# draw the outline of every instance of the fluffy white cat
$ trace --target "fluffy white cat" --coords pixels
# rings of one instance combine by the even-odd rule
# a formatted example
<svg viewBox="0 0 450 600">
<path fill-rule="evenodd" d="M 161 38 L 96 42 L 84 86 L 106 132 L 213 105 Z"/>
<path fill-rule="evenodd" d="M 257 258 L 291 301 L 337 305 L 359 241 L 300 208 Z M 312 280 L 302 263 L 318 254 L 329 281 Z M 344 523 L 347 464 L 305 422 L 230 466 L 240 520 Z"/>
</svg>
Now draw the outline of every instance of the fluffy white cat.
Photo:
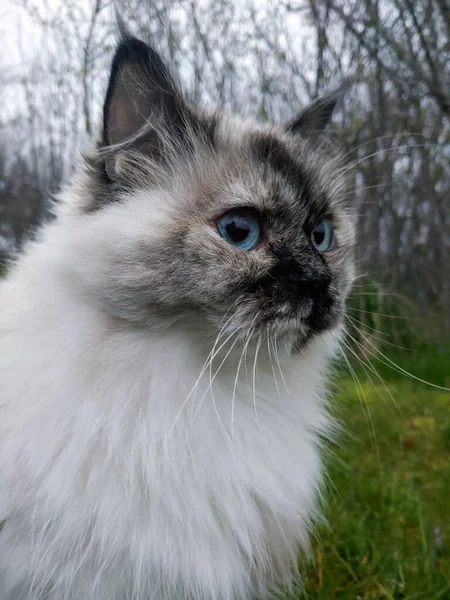
<svg viewBox="0 0 450 600">
<path fill-rule="evenodd" d="M 271 597 L 273 586 L 296 578 L 298 549 L 306 547 L 321 481 L 320 439 L 331 431 L 324 405 L 324 381 L 341 333 L 344 305 L 353 277 L 353 220 L 335 155 L 316 133 L 330 118 L 337 97 L 319 100 L 289 124 L 264 126 L 220 114 L 208 115 L 197 111 L 184 100 L 157 54 L 143 42 L 124 36 L 114 58 L 105 106 L 102 137 L 71 184 L 62 192 L 55 217 L 25 249 L 0 286 L 0 600 L 246 600 Z"/>
</svg>

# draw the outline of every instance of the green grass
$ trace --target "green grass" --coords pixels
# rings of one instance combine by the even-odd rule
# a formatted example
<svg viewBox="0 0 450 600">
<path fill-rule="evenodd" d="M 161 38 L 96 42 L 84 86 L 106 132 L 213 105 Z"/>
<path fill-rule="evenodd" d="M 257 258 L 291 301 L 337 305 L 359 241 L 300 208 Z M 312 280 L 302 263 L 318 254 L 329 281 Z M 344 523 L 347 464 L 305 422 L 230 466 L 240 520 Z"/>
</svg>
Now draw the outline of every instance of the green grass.
<svg viewBox="0 0 450 600">
<path fill-rule="evenodd" d="M 305 590 L 289 596 L 289 600 L 319 599 L 386 600 L 450 600 L 450 393 L 428 387 L 390 370 L 384 365 L 377 365 L 377 369 L 388 382 L 393 399 L 372 373 L 373 382 L 359 370 L 361 389 L 347 375 L 343 375 L 339 384 L 340 390 L 334 399 L 333 406 L 346 429 L 328 462 L 330 479 L 325 514 L 328 524 L 319 527 L 317 538 L 313 545 L 313 561 L 308 565 Z M 402 353 L 394 359 L 406 370 L 440 385 L 450 386 L 450 353 L 417 351 L 410 354 Z"/>
</svg>

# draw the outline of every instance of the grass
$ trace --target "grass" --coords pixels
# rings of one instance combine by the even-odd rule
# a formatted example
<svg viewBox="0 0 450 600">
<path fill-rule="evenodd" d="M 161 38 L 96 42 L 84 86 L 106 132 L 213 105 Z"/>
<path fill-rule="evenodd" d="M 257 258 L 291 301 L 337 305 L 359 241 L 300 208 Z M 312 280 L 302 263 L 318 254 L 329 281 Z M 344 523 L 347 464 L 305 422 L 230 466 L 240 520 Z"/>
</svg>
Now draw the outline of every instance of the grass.
<svg viewBox="0 0 450 600">
<path fill-rule="evenodd" d="M 319 527 L 317 538 L 313 545 L 313 561 L 308 565 L 305 589 L 286 597 L 290 600 L 318 599 L 323 600 L 450 600 L 450 392 L 434 389 L 390 370 L 383 364 L 378 371 L 385 378 L 392 394 L 393 400 L 380 381 L 372 381 L 359 370 L 360 388 L 346 374 L 341 377 L 339 393 L 334 398 L 333 407 L 347 429 L 334 451 L 336 456 L 329 459 L 330 482 L 325 513 L 328 524 Z M 393 359 L 405 369 L 436 384 L 450 386 L 450 353 L 430 353 L 423 350 L 409 354 L 403 353 Z"/>
</svg>

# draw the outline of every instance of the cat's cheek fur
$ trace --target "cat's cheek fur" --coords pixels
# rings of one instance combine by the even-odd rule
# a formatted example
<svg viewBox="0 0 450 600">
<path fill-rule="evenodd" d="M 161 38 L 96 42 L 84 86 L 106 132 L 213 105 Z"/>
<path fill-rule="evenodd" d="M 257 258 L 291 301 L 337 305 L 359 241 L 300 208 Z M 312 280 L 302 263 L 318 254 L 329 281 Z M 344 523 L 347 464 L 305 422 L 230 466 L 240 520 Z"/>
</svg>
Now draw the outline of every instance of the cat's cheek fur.
<svg viewBox="0 0 450 600">
<path fill-rule="evenodd" d="M 9 280 L 2 284 L 1 338 L 0 343 L 2 394 L 0 411 L 0 513 L 6 521 L 0 537 L 0 598 L 10 600 L 36 598 L 47 589 L 49 600 L 121 600 L 128 598 L 161 600 L 182 598 L 234 600 L 251 598 L 256 589 L 264 599 L 272 582 L 287 581 L 296 573 L 297 548 L 306 546 L 320 481 L 318 434 L 328 432 L 329 421 L 322 407 L 323 378 L 330 355 L 335 352 L 337 332 L 318 337 L 296 357 L 281 356 L 284 379 L 275 380 L 270 361 L 258 362 L 255 404 L 245 370 L 240 373 L 234 407 L 231 402 L 237 364 L 224 365 L 211 393 L 208 374 L 201 380 L 196 394 L 185 403 L 205 360 L 196 332 L 180 329 L 156 335 L 144 330 L 133 331 L 97 310 L 95 303 L 76 297 L 60 275 L 70 257 L 57 256 L 49 243 L 27 257 Z"/>
<path fill-rule="evenodd" d="M 170 240 L 178 235 L 170 196 L 163 191 L 153 192 L 147 190 L 109 205 L 100 212 L 85 216 L 66 215 L 64 228 L 48 228 L 48 242 L 59 249 L 54 251 L 67 255 L 67 261 L 62 270 L 62 276 L 76 293 L 84 294 L 98 301 L 100 307 L 106 312 L 135 324 L 146 325 L 155 323 L 159 316 L 150 308 L 158 304 L 170 307 L 182 301 L 190 284 L 183 275 L 180 262 L 182 258 Z"/>
</svg>

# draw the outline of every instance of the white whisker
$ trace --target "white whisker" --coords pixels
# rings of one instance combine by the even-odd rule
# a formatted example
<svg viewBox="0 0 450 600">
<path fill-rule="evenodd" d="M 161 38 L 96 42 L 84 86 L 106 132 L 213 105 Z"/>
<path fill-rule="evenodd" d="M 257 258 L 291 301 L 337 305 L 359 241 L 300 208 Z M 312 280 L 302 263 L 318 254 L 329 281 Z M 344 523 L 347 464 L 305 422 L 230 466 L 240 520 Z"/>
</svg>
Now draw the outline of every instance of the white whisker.
<svg viewBox="0 0 450 600">
<path fill-rule="evenodd" d="M 288 387 L 282 371 L 280 361 L 279 359 L 278 348 L 276 344 L 276 339 L 273 339 L 274 345 L 274 350 L 275 358 L 278 368 L 281 378 L 286 389 L 289 393 L 289 389 Z"/>
<path fill-rule="evenodd" d="M 377 371 L 373 366 L 370 361 L 366 361 L 359 356 L 357 354 L 351 347 L 351 346 L 344 341 L 343 342 L 345 346 L 353 355 L 359 362 L 362 366 L 365 372 L 375 391 L 378 393 L 377 387 L 375 385 L 368 371 L 372 372 L 380 381 L 388 394 L 393 404 L 397 409 L 400 413 L 400 410 L 394 398 L 392 393 L 389 388 L 392 387 L 387 382 Z M 359 347 L 363 350 L 365 349 L 358 343 L 358 341 L 354 338 L 347 332 L 348 337 Z"/>
<path fill-rule="evenodd" d="M 387 335 L 378 330 L 367 325 L 353 318 L 349 315 L 345 315 L 350 322 L 351 326 L 361 335 L 362 333 L 360 328 L 364 328 L 377 333 L 382 335 L 376 335 L 375 333 L 370 333 L 371 337 L 381 342 L 382 343 L 401 350 L 410 352 L 410 349 L 393 343 L 381 337 L 383 335 Z"/>
<path fill-rule="evenodd" d="M 176 415 L 173 423 L 168 432 L 164 446 L 167 451 L 167 445 L 177 423 L 183 411 L 191 397 L 194 397 L 200 381 L 207 369 L 210 363 L 214 358 L 214 352 L 217 344 L 224 332 L 226 325 L 232 317 L 230 317 L 226 324 L 222 327 L 217 336 L 212 349 L 206 359 L 198 377 L 186 398 L 182 404 Z M 220 351 L 234 334 L 232 332 L 215 352 L 220 352 Z"/>
<path fill-rule="evenodd" d="M 347 307 L 347 310 L 355 311 L 359 313 L 363 313 L 376 316 L 384 317 L 392 319 L 399 319 L 406 320 L 410 318 L 406 316 L 392 315 L 366 310 L 360 309 L 353 307 Z"/>
<path fill-rule="evenodd" d="M 339 348 L 348 368 L 353 380 L 354 381 L 361 407 L 363 411 L 366 421 L 368 425 L 370 436 L 375 449 L 379 460 L 380 460 L 379 448 L 377 443 L 376 438 L 375 430 L 369 408 L 366 395 L 363 387 L 357 375 L 345 353 L 339 343 Z M 359 360 L 359 357 L 355 357 Z"/>
<path fill-rule="evenodd" d="M 212 394 L 212 385 L 215 379 L 223 365 L 234 348 L 239 338 L 236 338 L 229 349 L 219 365 L 213 376 L 212 375 L 212 364 L 214 359 L 220 351 L 221 349 L 232 336 L 236 334 L 232 333 L 227 339 L 217 350 L 212 357 L 209 362 L 209 371 L 210 381 L 208 386 L 203 394 L 201 399 L 191 419 L 191 423 L 194 421 L 202 405 L 204 400 L 207 395 L 210 389 Z"/>
<path fill-rule="evenodd" d="M 253 366 L 253 403 L 255 416 L 258 427 L 262 433 L 262 430 L 260 422 L 258 417 L 256 401 L 256 369 L 258 353 L 260 348 L 261 342 L 261 338 L 259 338 L 257 342 L 254 359 Z"/>
<path fill-rule="evenodd" d="M 273 375 L 277 391 L 279 392 L 279 387 L 278 382 L 275 371 L 272 354 L 271 350 L 270 339 L 270 335 L 268 331 L 267 334 L 267 343 L 269 360 L 271 365 Z"/>
<path fill-rule="evenodd" d="M 374 352 L 367 351 L 375 358 L 382 363 L 389 367 L 393 370 L 409 377 L 419 382 L 431 387 L 444 391 L 450 391 L 450 388 L 432 383 L 419 377 L 418 377 L 399 366 L 399 365 L 390 359 L 373 344 L 365 335 L 360 332 L 362 336 L 366 341 L 374 350 Z M 377 353 L 381 356 L 384 360 L 380 359 Z"/>
</svg>

